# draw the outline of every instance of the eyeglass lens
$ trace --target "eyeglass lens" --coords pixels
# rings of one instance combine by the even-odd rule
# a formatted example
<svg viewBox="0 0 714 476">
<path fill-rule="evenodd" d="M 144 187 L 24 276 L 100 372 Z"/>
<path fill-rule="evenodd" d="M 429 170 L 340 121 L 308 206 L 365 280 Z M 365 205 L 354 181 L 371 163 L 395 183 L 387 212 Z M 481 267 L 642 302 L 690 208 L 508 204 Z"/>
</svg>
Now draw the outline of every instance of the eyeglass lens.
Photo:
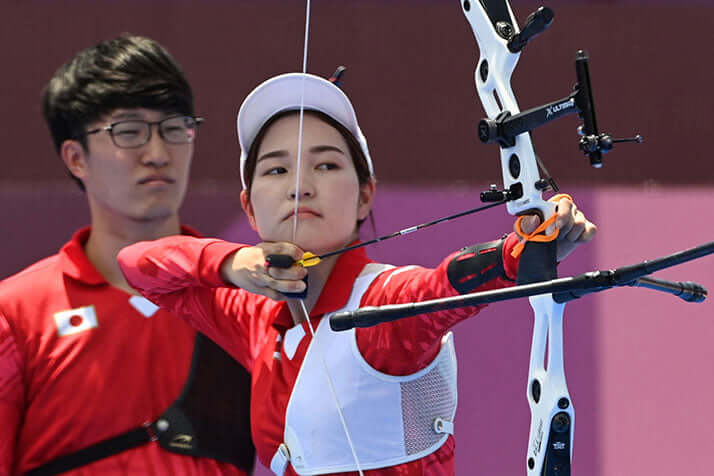
<svg viewBox="0 0 714 476">
<path fill-rule="evenodd" d="M 151 133 L 151 123 L 145 121 L 131 120 L 116 123 L 112 126 L 111 133 L 115 144 L 120 147 L 138 147 L 145 144 L 149 141 Z M 178 144 L 190 143 L 194 140 L 197 130 L 197 124 L 193 117 L 187 116 L 169 117 L 158 123 L 160 136 L 169 143 Z"/>
</svg>

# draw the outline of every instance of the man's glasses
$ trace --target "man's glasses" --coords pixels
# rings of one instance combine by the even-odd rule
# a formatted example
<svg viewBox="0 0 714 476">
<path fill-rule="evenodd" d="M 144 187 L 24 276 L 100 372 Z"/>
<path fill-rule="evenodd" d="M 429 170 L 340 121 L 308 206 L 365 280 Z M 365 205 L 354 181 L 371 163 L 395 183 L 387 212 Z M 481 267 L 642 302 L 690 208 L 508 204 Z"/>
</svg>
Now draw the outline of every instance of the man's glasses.
<svg viewBox="0 0 714 476">
<path fill-rule="evenodd" d="M 172 116 L 159 121 L 152 122 L 141 120 L 126 120 L 113 123 L 107 126 L 87 131 L 87 135 L 105 131 L 109 133 L 114 144 L 121 148 L 138 148 L 148 143 L 151 138 L 152 126 L 157 124 L 160 137 L 167 142 L 173 144 L 181 144 L 192 143 L 196 138 L 198 127 L 203 121 L 202 117 L 182 116 Z"/>
</svg>

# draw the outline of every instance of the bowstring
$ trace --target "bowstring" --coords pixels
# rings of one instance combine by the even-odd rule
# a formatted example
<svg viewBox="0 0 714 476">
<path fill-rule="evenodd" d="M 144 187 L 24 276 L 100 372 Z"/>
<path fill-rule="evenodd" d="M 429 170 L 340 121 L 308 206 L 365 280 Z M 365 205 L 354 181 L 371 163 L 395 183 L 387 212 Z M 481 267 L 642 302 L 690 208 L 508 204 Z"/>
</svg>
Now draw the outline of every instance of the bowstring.
<svg viewBox="0 0 714 476">
<path fill-rule="evenodd" d="M 305 91 L 305 76 L 307 73 L 307 66 L 311 4 L 311 0 L 306 0 L 306 9 L 302 72 L 300 109 L 299 110 L 298 145 L 296 172 L 295 199 L 292 240 L 295 244 L 297 235 L 298 217 L 300 194 L 303 131 L 304 119 Z M 364 475 L 357 455 L 355 446 L 351 437 L 337 393 L 332 379 L 329 373 L 324 354 L 317 342 L 316 338 L 316 334 L 311 321 L 310 316 L 303 299 L 298 299 L 301 308 L 311 334 L 313 345 L 318 353 L 340 420 L 359 474 L 360 476 Z"/>
<path fill-rule="evenodd" d="M 306 0 L 306 11 L 304 33 L 304 42 L 302 68 L 301 89 L 301 96 L 299 114 L 299 121 L 297 159 L 296 184 L 295 191 L 295 202 L 293 218 L 293 227 L 292 242 L 296 241 L 298 217 L 300 190 L 301 166 L 304 116 L 305 82 L 305 75 L 307 72 L 308 46 L 309 40 L 309 29 L 311 6 L 311 0 Z"/>
</svg>

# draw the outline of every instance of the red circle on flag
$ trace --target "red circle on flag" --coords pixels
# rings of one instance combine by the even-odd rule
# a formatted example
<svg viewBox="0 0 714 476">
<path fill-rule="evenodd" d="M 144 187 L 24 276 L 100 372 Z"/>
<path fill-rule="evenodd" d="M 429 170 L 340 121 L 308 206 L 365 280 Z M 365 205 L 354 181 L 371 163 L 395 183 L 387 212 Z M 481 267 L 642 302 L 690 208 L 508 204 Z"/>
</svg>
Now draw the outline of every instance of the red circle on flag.
<svg viewBox="0 0 714 476">
<path fill-rule="evenodd" d="M 78 315 L 73 315 L 69 320 L 70 325 L 77 327 L 81 325 L 83 321 L 83 320 L 82 316 Z"/>
</svg>

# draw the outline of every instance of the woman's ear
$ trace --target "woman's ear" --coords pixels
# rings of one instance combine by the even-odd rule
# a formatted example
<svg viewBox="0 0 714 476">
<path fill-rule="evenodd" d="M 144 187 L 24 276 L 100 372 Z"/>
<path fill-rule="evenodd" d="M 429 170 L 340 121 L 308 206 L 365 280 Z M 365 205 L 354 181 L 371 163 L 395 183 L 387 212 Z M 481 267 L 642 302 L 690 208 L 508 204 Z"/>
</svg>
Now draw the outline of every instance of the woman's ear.
<svg viewBox="0 0 714 476">
<path fill-rule="evenodd" d="M 357 216 L 358 220 L 363 220 L 367 218 L 371 210 L 376 190 L 376 182 L 372 176 L 367 183 L 360 185 L 360 189 Z"/>
<path fill-rule="evenodd" d="M 257 232 L 257 228 L 256 223 L 254 212 L 250 200 L 248 191 L 244 189 L 241 191 L 240 196 L 241 205 L 244 212 L 248 218 L 250 226 L 253 230 Z"/>
</svg>

